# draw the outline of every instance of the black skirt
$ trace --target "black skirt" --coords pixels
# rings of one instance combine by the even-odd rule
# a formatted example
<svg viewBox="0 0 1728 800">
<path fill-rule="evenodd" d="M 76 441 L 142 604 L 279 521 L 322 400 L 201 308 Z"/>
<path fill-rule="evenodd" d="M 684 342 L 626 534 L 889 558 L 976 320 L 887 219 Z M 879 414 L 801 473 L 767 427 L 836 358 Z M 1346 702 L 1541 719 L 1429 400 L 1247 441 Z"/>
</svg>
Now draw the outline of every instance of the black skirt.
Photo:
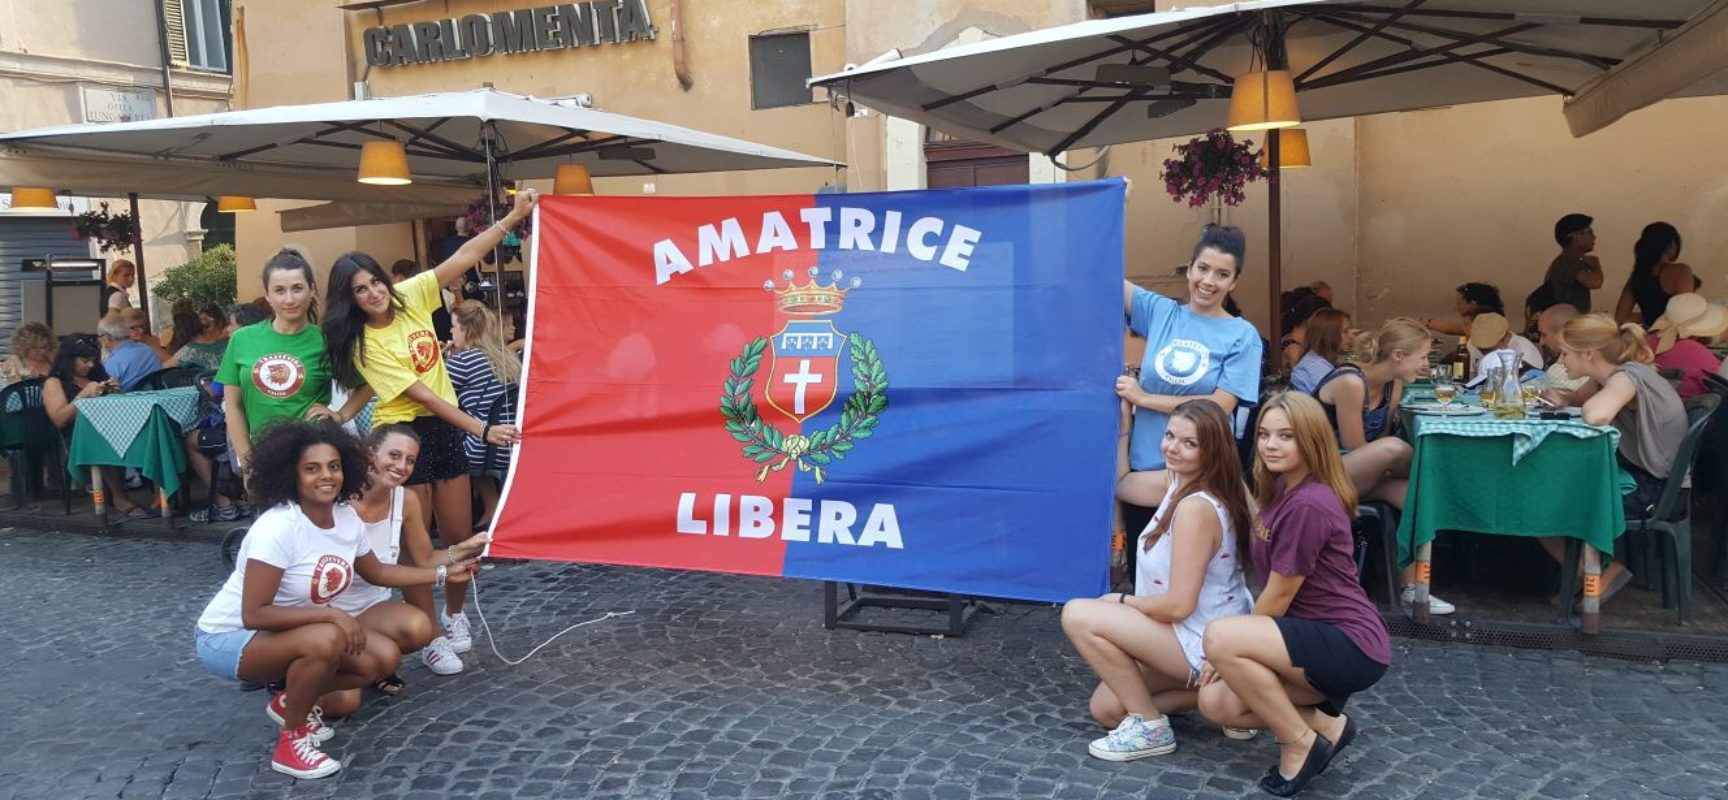
<svg viewBox="0 0 1728 800">
<path fill-rule="evenodd" d="M 420 439 L 419 455 L 413 472 L 406 485 L 419 485 L 446 480 L 467 475 L 468 465 L 463 446 L 463 432 L 451 424 L 435 416 L 422 416 L 414 419 L 409 425 Z"/>
<path fill-rule="evenodd" d="M 1383 677 L 1388 667 L 1367 657 L 1340 628 L 1323 622 L 1285 617 L 1274 617 L 1275 622 L 1282 636 L 1293 665 L 1303 669 L 1311 686 L 1326 697 L 1326 701 L 1317 707 L 1330 716 L 1339 716 L 1351 695 L 1371 687 Z"/>
</svg>

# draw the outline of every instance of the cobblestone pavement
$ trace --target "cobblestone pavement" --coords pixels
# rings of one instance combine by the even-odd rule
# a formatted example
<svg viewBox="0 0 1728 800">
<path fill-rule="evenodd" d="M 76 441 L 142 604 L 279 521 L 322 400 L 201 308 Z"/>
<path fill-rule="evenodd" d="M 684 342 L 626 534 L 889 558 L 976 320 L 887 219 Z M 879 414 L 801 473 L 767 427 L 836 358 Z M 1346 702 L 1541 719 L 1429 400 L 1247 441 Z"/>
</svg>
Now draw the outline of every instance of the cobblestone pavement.
<svg viewBox="0 0 1728 800">
<path fill-rule="evenodd" d="M 374 700 L 327 746 L 347 767 L 331 779 L 295 782 L 266 768 L 273 731 L 262 712 L 264 698 L 201 672 L 190 639 L 195 615 L 223 577 L 214 543 L 0 530 L 0 590 L 9 601 L 1 635 L 0 712 L 7 746 L 0 748 L 0 797 L 499 798 L 839 798 L 929 800 L 972 798 L 1157 798 L 1261 796 L 1252 782 L 1275 757 L 1269 737 L 1234 743 L 1197 718 L 1176 719 L 1181 748 L 1172 756 L 1116 765 L 1089 758 L 1084 744 L 1099 733 L 1083 712 L 1092 679 L 1064 642 L 1052 607 L 1013 606 L 979 617 L 968 636 L 953 639 L 823 630 L 818 585 L 805 582 L 568 565 L 503 564 L 485 574 L 480 598 L 507 654 L 518 655 L 567 624 L 617 610 L 636 613 L 572 632 L 520 666 L 510 668 L 478 644 L 467 673 L 442 680 L 413 664 L 404 697 Z M 1315 798 L 1728 798 L 1728 665 L 1630 663 L 1560 654 L 1395 640 L 1396 664 L 1385 680 L 1350 707 L 1365 727 L 1357 746 L 1307 793 Z"/>
</svg>

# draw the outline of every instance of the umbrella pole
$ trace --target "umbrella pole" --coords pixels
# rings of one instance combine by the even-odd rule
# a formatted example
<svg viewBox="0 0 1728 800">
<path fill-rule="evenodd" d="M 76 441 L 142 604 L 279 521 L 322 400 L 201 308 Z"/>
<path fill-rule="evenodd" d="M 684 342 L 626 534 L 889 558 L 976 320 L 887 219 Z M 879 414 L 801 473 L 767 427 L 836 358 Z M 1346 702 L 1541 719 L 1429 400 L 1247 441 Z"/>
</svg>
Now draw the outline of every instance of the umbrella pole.
<svg viewBox="0 0 1728 800">
<path fill-rule="evenodd" d="M 495 145 L 496 133 L 493 123 L 488 122 L 482 131 L 487 172 L 487 193 L 489 218 L 492 225 L 498 225 L 497 205 L 502 192 L 501 177 L 497 169 Z M 504 330 L 505 299 L 504 260 L 502 250 L 502 240 L 493 248 L 495 304 L 501 336 Z M 485 267 L 481 266 L 478 271 L 483 275 Z"/>
<path fill-rule="evenodd" d="M 132 192 L 128 194 L 129 208 L 133 223 L 134 246 L 136 275 L 140 299 L 139 308 L 144 317 L 146 325 L 150 326 L 150 310 L 143 236 L 138 193 Z"/>
<path fill-rule="evenodd" d="M 1268 130 L 1267 143 L 1269 169 L 1268 206 L 1268 237 L 1268 275 L 1270 320 L 1268 328 L 1270 340 L 1277 341 L 1283 332 L 1279 328 L 1281 321 L 1281 173 L 1280 132 L 1276 129 Z"/>
</svg>

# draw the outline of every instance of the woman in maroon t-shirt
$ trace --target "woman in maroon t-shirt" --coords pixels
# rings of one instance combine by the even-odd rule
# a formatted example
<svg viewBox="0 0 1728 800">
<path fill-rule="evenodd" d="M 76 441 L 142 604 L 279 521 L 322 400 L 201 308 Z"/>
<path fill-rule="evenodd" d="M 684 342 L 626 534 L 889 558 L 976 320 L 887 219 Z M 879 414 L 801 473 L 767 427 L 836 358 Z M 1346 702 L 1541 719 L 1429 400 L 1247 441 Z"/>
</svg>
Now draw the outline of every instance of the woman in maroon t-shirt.
<svg viewBox="0 0 1728 800">
<path fill-rule="evenodd" d="M 1260 787 L 1278 796 L 1294 796 L 1355 738 L 1356 725 L 1341 712 L 1350 695 L 1375 685 L 1390 664 L 1389 636 L 1378 612 L 1358 583 L 1350 522 L 1357 494 L 1336 452 L 1334 435 L 1317 400 L 1291 391 L 1268 399 L 1260 413 L 1255 476 L 1260 510 L 1250 546 L 1254 572 L 1267 581 L 1251 615 L 1216 619 L 1207 628 L 1203 642 L 1207 660 L 1199 702 L 1205 716 L 1226 727 L 1271 729 L 1281 746 L 1280 761 L 1261 778 Z"/>
</svg>

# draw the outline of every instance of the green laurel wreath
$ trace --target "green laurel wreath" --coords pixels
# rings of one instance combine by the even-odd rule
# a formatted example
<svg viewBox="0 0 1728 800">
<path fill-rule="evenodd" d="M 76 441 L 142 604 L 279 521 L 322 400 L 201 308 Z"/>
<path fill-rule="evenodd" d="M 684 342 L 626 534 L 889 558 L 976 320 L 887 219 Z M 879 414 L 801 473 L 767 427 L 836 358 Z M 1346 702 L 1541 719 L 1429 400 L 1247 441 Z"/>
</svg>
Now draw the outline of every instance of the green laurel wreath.
<svg viewBox="0 0 1728 800">
<path fill-rule="evenodd" d="M 825 480 L 824 467 L 844 458 L 858 440 L 869 438 L 888 402 L 886 395 L 888 381 L 875 345 L 859 334 L 849 334 L 855 392 L 844 402 L 839 422 L 807 437 L 800 434 L 787 435 L 760 417 L 750 391 L 768 343 L 767 337 L 758 337 L 747 343 L 742 352 L 730 362 L 730 375 L 725 384 L 721 407 L 726 429 L 741 444 L 744 457 L 764 465 L 755 476 L 759 482 L 765 481 L 769 472 L 795 465 L 800 472 L 812 472 L 818 484 Z"/>
</svg>

